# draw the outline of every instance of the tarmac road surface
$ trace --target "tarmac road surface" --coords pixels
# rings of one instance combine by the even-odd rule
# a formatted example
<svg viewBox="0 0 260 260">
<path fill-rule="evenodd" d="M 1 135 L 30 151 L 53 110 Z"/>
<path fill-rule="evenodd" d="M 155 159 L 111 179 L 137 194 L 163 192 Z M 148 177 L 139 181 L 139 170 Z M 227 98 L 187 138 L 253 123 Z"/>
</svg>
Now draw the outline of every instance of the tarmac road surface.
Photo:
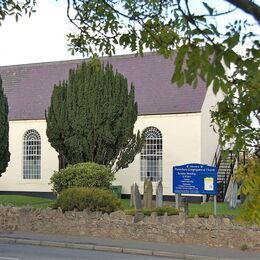
<svg viewBox="0 0 260 260">
<path fill-rule="evenodd" d="M 75 236 L 69 235 L 27 232 L 10 231 L 8 232 L 0 232 L 0 260 L 35 259 L 35 260 L 42 259 L 103 259 L 107 260 L 112 259 L 173 259 L 206 260 L 260 260 L 260 250 L 255 251 L 249 250 L 243 252 L 239 249 L 207 247 L 196 245 L 174 244 L 160 243 L 132 240 L 97 238 L 85 236 Z M 76 257 L 76 251 L 78 253 Z"/>
<path fill-rule="evenodd" d="M 150 259 L 151 260 L 163 260 L 168 259 L 164 257 L 146 256 L 117 253 L 105 252 L 82 250 L 77 249 L 61 248 L 50 247 L 40 246 L 24 245 L 10 244 L 0 244 L 0 260 L 50 260 L 54 259 L 61 260 L 84 260 L 88 259 L 91 260 L 130 260 L 135 259 L 146 260 Z M 174 259 L 173 257 L 169 259 Z"/>
</svg>

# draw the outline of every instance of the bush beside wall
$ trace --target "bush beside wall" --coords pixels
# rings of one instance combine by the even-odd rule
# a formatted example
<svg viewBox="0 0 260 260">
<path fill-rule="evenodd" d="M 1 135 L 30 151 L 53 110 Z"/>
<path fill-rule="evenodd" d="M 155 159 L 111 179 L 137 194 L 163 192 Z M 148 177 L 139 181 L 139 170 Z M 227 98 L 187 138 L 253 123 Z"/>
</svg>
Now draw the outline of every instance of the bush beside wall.
<svg viewBox="0 0 260 260">
<path fill-rule="evenodd" d="M 85 209 L 92 211 L 98 211 L 110 213 L 117 210 L 122 209 L 122 205 L 120 200 L 109 190 L 104 190 L 97 188 L 80 188 L 74 187 L 76 188 L 70 188 L 62 191 L 55 204 L 56 207 L 60 207 L 64 211 L 70 211 L 75 209 L 81 211 Z"/>
<path fill-rule="evenodd" d="M 53 191 L 59 194 L 64 190 L 73 187 L 81 187 L 96 188 L 109 189 L 111 184 L 114 179 L 114 174 L 106 166 L 93 163 L 79 163 L 74 165 L 70 165 L 66 168 L 54 173 L 50 180 L 52 181 L 50 183 L 53 187 Z"/>
</svg>

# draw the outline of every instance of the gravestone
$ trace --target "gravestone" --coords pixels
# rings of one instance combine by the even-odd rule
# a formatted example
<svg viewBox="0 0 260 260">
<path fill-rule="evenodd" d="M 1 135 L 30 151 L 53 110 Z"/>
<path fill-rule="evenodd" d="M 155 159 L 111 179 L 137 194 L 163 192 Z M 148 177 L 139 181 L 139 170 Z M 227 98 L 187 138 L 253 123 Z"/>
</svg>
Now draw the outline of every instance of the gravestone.
<svg viewBox="0 0 260 260">
<path fill-rule="evenodd" d="M 134 207 L 134 184 L 135 184 L 134 182 L 131 186 L 130 201 L 130 207 Z"/>
<path fill-rule="evenodd" d="M 144 182 L 144 188 L 143 203 L 143 207 L 149 209 L 153 208 L 152 207 L 152 203 L 153 189 L 151 180 L 147 179 Z"/>
<path fill-rule="evenodd" d="M 142 208 L 141 197 L 138 186 L 135 182 L 131 187 L 131 191 L 130 206 L 135 208 L 136 209 L 140 209 Z"/>
<path fill-rule="evenodd" d="M 163 201 L 163 191 L 162 180 L 159 180 L 159 182 L 157 182 L 156 191 L 156 208 L 158 207 L 162 207 Z"/>
<path fill-rule="evenodd" d="M 231 208 L 235 208 L 237 207 L 237 203 L 238 189 L 238 183 L 235 181 L 233 181 L 232 184 L 231 197 L 230 202 L 230 206 Z"/>
</svg>

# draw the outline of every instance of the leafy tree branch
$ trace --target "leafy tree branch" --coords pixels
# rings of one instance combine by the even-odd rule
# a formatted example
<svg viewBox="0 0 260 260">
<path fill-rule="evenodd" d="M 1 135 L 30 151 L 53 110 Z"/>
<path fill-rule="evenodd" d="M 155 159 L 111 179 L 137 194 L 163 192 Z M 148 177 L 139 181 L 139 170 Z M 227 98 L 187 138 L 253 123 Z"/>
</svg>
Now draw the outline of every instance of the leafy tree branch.
<svg viewBox="0 0 260 260">
<path fill-rule="evenodd" d="M 258 23 L 260 22 L 260 10 L 259 6 L 252 1 L 244 0 L 225 0 L 228 2 L 239 8 L 245 12 L 253 16 Z"/>
<path fill-rule="evenodd" d="M 235 150 L 244 149 L 249 146 L 254 147 L 259 141 L 259 127 L 252 126 L 252 116 L 259 117 L 259 44 L 258 36 L 251 30 L 251 26 L 247 21 L 237 20 L 232 24 L 228 24 L 225 31 L 221 31 L 215 18 L 222 15 L 228 15 L 234 11 L 233 6 L 224 11 L 211 6 L 205 1 L 201 1 L 205 13 L 195 12 L 191 1 L 185 0 L 167 1 L 143 0 L 126 0 L 122 1 L 100 0 L 97 1 L 73 1 L 75 13 L 73 18 L 68 12 L 71 21 L 76 24 L 79 34 L 69 34 L 70 45 L 71 51 L 78 51 L 87 55 L 95 53 L 113 55 L 117 46 L 128 47 L 131 51 L 142 55 L 145 50 L 155 51 L 166 58 L 174 57 L 174 61 L 172 81 L 181 87 L 185 82 L 196 88 L 199 78 L 206 82 L 207 86 L 212 86 L 215 93 L 221 90 L 225 95 L 225 99 L 217 105 L 217 109 L 212 112 L 212 125 L 218 124 L 221 145 L 232 144 Z M 252 6 L 258 11 L 259 7 L 251 1 L 247 1 L 248 5 L 244 6 L 242 1 L 228 1 L 236 8 L 242 8 L 246 13 Z M 239 51 L 244 48 L 244 52 Z M 229 111 L 226 115 L 224 111 Z"/>
<path fill-rule="evenodd" d="M 206 82 L 207 86 L 212 86 L 215 93 L 220 90 L 225 94 L 225 98 L 212 113 L 212 125 L 218 124 L 221 144 L 233 143 L 235 150 L 244 149 L 250 146 L 252 147 L 259 143 L 259 90 L 259 66 L 260 62 L 259 45 L 259 37 L 253 29 L 252 25 L 245 20 L 239 19 L 228 25 L 224 31 L 218 26 L 217 17 L 226 18 L 237 8 L 252 16 L 257 22 L 258 27 L 260 8 L 254 1 L 238 0 L 227 0 L 222 2 L 230 3 L 226 10 L 219 7 L 214 7 L 210 1 L 196 1 L 196 9 L 192 5 L 195 1 L 187 0 L 124 0 L 120 1 L 112 0 L 67 0 L 67 15 L 70 21 L 78 31 L 68 35 L 70 52 L 81 52 L 87 55 L 97 54 L 104 55 L 114 55 L 118 47 L 129 48 L 132 52 L 142 55 L 144 51 L 151 50 L 167 58 L 174 56 L 172 82 L 181 87 L 185 82 L 196 88 L 199 78 Z M 22 13 L 31 13 L 36 1 L 26 0 L 23 5 L 10 0 L 0 2 L 0 21 L 3 21 L 6 16 L 15 14 L 18 18 Z M 204 10 L 197 12 L 197 6 L 200 2 Z M 252 117 L 256 118 L 255 125 L 252 125 Z M 226 115 L 223 111 L 229 111 Z"/>
<path fill-rule="evenodd" d="M 2 25 L 2 23 L 5 19 L 6 17 L 11 16 L 15 16 L 15 20 L 18 21 L 19 17 L 21 17 L 23 14 L 31 16 L 32 13 L 36 11 L 35 10 L 36 0 L 27 0 L 19 2 L 18 1 L 8 0 L 0 0 L 0 25 Z"/>
</svg>

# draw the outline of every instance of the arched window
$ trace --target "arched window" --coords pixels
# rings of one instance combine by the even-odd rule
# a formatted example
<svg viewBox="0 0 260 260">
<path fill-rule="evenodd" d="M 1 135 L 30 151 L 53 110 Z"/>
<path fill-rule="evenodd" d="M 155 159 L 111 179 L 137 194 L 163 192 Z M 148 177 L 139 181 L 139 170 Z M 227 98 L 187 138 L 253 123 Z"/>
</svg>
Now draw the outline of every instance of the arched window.
<svg viewBox="0 0 260 260">
<path fill-rule="evenodd" d="M 145 139 L 144 141 L 144 145 L 141 152 L 141 181 L 143 181 L 147 178 L 151 180 L 152 181 L 158 181 L 163 178 L 162 177 L 162 135 L 160 131 L 156 128 L 154 127 L 149 127 L 144 130 L 143 135 Z"/>
<path fill-rule="evenodd" d="M 24 135 L 24 139 L 23 166 L 23 179 L 40 179 L 41 177 L 41 141 L 40 134 L 35 130 L 32 129 L 27 131 Z"/>
</svg>

